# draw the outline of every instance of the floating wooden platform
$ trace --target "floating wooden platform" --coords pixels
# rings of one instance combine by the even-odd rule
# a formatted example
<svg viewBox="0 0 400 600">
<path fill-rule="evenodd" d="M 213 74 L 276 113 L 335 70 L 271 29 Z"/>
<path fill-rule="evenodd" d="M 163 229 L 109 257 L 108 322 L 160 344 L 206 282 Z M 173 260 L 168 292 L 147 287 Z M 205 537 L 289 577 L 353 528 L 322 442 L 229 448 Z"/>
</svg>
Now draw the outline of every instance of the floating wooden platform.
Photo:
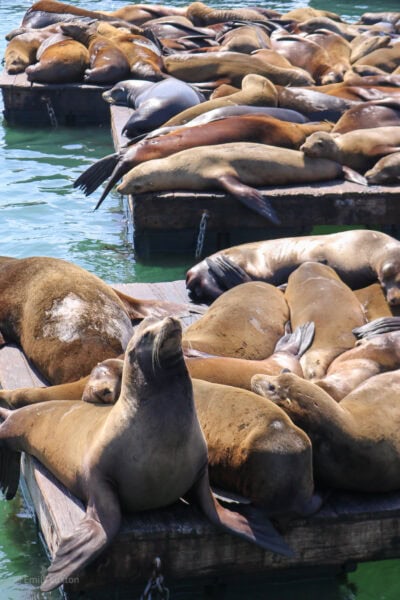
<svg viewBox="0 0 400 600">
<path fill-rule="evenodd" d="M 206 192 L 178 191 L 143 194 L 128 198 L 133 224 L 133 242 L 137 257 L 147 257 L 158 252 L 183 253 L 195 253 L 201 219 L 205 212 L 208 216 L 203 251 L 203 255 L 234 245 L 251 241 L 296 235 L 307 235 L 314 226 L 325 225 L 339 226 L 344 225 L 359 225 L 376 227 L 397 225 L 400 221 L 400 186 L 366 186 L 335 180 L 306 186 L 282 186 L 260 190 L 272 203 L 282 222 L 282 227 L 273 226 L 260 216 L 246 208 L 230 195 L 219 191 Z M 112 106 L 111 111 L 111 123 L 114 144 L 117 152 L 128 140 L 120 133 L 131 113 L 131 109 Z"/>
<path fill-rule="evenodd" d="M 324 569 L 330 573 L 353 569 L 358 562 L 400 557 L 400 493 L 360 494 L 334 493 L 330 495 L 323 509 L 315 516 L 308 518 L 297 518 L 279 525 L 283 535 L 297 555 L 290 559 L 272 554 L 213 527 L 194 507 L 181 503 L 165 509 L 126 516 L 120 532 L 108 550 L 76 577 L 72 578 L 65 586 L 66 598 L 122 599 L 139 597 L 151 574 L 153 560 L 158 556 L 162 562 L 162 572 L 172 600 L 216 597 L 221 600 L 224 584 L 234 590 L 240 585 L 245 585 L 244 589 L 256 581 L 259 589 L 262 583 L 291 578 L 315 577 Z M 25 455 L 23 461 L 23 476 L 30 503 L 34 508 L 40 530 L 50 555 L 54 554 L 61 537 L 70 534 L 84 514 L 84 506 L 75 498 L 34 459 Z M 0 384 L 5 388 L 38 385 L 43 383 L 30 367 L 22 353 L 16 347 L 6 346 L 0 350 Z M 139 297 L 186 301 L 187 295 L 183 281 L 158 284 L 128 284 L 115 286 L 126 293 Z M 214 588 L 216 595 L 210 594 Z"/>
<path fill-rule="evenodd" d="M 84 126 L 104 124 L 109 124 L 110 120 L 109 106 L 102 98 L 101 93 L 111 87 L 82 84 L 42 84 L 29 82 L 25 73 L 10 75 L 3 71 L 0 77 L 0 87 L 2 91 L 4 106 L 4 117 L 8 124 L 12 125 L 45 126 Z"/>
</svg>

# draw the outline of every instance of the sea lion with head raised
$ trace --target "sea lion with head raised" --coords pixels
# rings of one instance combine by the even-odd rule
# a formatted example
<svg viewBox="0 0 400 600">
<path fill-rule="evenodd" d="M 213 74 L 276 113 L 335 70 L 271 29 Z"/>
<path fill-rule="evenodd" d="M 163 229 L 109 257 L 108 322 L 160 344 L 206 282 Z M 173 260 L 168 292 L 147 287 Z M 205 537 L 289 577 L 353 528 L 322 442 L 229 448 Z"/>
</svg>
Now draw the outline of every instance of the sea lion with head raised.
<svg viewBox="0 0 400 600">
<path fill-rule="evenodd" d="M 343 281 L 353 289 L 357 289 L 379 281 L 384 291 L 388 303 L 392 306 L 400 304 L 400 241 L 382 232 L 360 229 L 322 235 L 291 237 L 245 244 L 222 250 L 201 261 L 187 272 L 186 284 L 194 299 L 208 301 L 216 298 L 226 290 L 245 281 L 259 280 L 278 285 L 286 283 L 289 274 L 305 261 L 315 261 L 327 264 L 335 270 Z"/>
<path fill-rule="evenodd" d="M 118 192 L 124 195 L 169 190 L 192 190 L 223 189 L 247 207 L 276 224 L 280 224 L 281 220 L 271 202 L 256 188 L 268 186 L 297 184 L 331 180 L 347 177 L 360 177 L 353 172 L 350 176 L 339 163 L 324 159 L 317 160 L 311 159 L 298 150 L 247 142 L 221 144 L 214 146 L 202 146 L 182 151 L 165 158 L 148 161 L 133 168 L 125 176 L 117 188 Z"/>
<path fill-rule="evenodd" d="M 151 135 L 134 144 L 129 145 L 118 152 L 101 159 L 87 169 L 74 183 L 74 187 L 81 187 L 88 196 L 103 182 L 110 177 L 106 187 L 95 208 L 97 209 L 119 179 L 137 165 L 149 160 L 166 157 L 188 148 L 236 142 L 254 142 L 295 149 L 299 147 L 312 132 L 321 130 L 330 131 L 333 125 L 329 123 L 308 123 L 302 124 L 285 122 L 268 115 L 255 115 L 233 116 L 190 127 L 188 124 L 158 137 Z"/>
<path fill-rule="evenodd" d="M 400 440 L 399 431 L 400 409 L 400 370 L 375 375 L 359 386 L 339 403 L 318 386 L 291 373 L 285 373 L 275 377 L 262 375 L 253 377 L 253 390 L 282 407 L 294 422 L 309 435 L 312 442 L 314 467 L 316 482 L 331 488 L 368 492 L 384 492 L 398 490 L 400 486 Z"/>
<path fill-rule="evenodd" d="M 120 355 L 124 350 L 132 334 L 132 319 L 139 319 L 149 315 L 179 314 L 183 307 L 173 303 L 135 299 L 115 291 L 99 278 L 78 266 L 63 260 L 47 257 L 35 257 L 20 259 L 0 256 L 0 344 L 11 342 L 19 344 L 28 358 L 45 378 L 52 384 L 74 381 L 88 374 L 97 362 Z"/>
<path fill-rule="evenodd" d="M 303 355 L 300 360 L 305 379 L 313 379 L 323 377 L 332 361 L 340 354 L 353 347 L 355 343 L 355 339 L 352 330 L 364 324 L 366 320 L 362 307 L 352 290 L 345 284 L 331 267 L 317 262 L 305 262 L 290 274 L 285 292 L 285 298 L 289 306 L 291 326 L 296 328 L 310 321 L 315 324 L 315 332 L 314 339 L 310 347 Z"/>
<path fill-rule="evenodd" d="M 138 328 L 128 345 L 125 357 L 120 397 L 114 406 L 95 405 L 82 402 L 59 401 L 43 403 L 13 411 L 0 408 L 0 417 L 5 421 L 0 427 L 0 452 L 9 465 L 0 472 L 1 487 L 9 500 L 17 492 L 20 452 L 25 451 L 33 455 L 76 496 L 87 504 L 86 515 L 69 537 L 62 539 L 41 588 L 46 592 L 62 584 L 64 580 L 80 571 L 109 545 L 119 530 L 122 511 L 132 512 L 164 507 L 184 496 L 196 503 L 211 522 L 249 541 L 285 554 L 290 554 L 290 550 L 267 520 L 252 524 L 245 516 L 223 508 L 212 495 L 209 485 L 207 466 L 207 446 L 195 410 L 191 381 L 184 363 L 181 344 L 181 325 L 177 319 L 167 318 L 162 321 L 147 319 Z"/>
</svg>

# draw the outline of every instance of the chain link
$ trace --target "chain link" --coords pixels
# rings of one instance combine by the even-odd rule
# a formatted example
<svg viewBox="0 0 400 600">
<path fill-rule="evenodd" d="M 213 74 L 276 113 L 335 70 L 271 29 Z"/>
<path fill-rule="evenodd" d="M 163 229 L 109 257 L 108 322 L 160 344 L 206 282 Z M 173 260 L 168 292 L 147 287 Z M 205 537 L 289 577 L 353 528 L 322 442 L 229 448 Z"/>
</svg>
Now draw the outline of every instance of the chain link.
<svg viewBox="0 0 400 600">
<path fill-rule="evenodd" d="M 50 120 L 50 122 L 53 127 L 57 127 L 58 123 L 54 109 L 51 102 L 50 98 L 45 96 L 41 99 L 45 102 L 47 110 Z"/>
<path fill-rule="evenodd" d="M 199 231 L 197 239 L 196 249 L 195 254 L 195 258 L 198 259 L 201 257 L 203 250 L 208 218 L 210 216 L 208 211 L 204 210 L 202 214 L 199 226 Z"/>
<path fill-rule="evenodd" d="M 153 570 L 150 578 L 147 584 L 143 593 L 140 598 L 140 600 L 169 600 L 170 596 L 169 590 L 164 584 L 164 578 L 161 572 L 161 561 L 159 557 L 156 557 L 153 562 Z"/>
</svg>

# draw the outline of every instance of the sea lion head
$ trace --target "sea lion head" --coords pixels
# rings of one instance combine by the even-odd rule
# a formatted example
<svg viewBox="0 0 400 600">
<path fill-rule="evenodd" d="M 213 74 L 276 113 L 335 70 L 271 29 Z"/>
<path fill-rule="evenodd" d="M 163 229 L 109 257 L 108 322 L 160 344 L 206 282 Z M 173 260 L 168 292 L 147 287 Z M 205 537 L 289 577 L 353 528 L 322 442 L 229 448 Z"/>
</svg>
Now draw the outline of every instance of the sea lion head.
<svg viewBox="0 0 400 600">
<path fill-rule="evenodd" d="M 121 388 L 121 381 L 123 361 L 119 359 L 108 359 L 97 364 L 91 372 L 83 393 L 82 398 L 83 402 L 109 404 L 114 404 L 119 396 Z"/>
<path fill-rule="evenodd" d="M 251 379 L 251 387 L 252 391 L 266 398 L 284 409 L 298 426 L 303 420 L 303 416 L 307 409 L 303 405 L 302 398 L 307 398 L 309 395 L 309 389 L 310 383 L 297 375 L 286 371 L 277 376 L 272 376 L 260 374 L 254 375 Z"/>
<path fill-rule="evenodd" d="M 336 159 L 338 150 L 334 135 L 323 131 L 312 133 L 301 146 L 300 149 L 307 156 L 315 158 L 328 158 L 334 160 Z"/>
<path fill-rule="evenodd" d="M 378 278 L 385 293 L 386 299 L 389 305 L 394 306 L 400 305 L 400 251 L 399 256 L 394 260 L 387 258 L 378 269 Z"/>
</svg>

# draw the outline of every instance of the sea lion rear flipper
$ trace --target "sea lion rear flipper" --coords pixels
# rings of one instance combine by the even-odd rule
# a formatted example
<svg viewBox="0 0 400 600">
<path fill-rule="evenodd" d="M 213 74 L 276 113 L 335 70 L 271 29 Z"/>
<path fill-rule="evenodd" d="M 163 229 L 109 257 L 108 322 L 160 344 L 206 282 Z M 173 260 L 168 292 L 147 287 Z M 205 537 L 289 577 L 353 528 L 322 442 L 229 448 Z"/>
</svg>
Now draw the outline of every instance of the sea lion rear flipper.
<svg viewBox="0 0 400 600">
<path fill-rule="evenodd" d="M 76 188 L 82 189 L 86 197 L 87 196 L 94 192 L 107 178 L 111 176 L 118 162 L 119 158 L 119 153 L 114 153 L 103 158 L 97 161 L 82 173 L 73 183 L 73 187 Z"/>
<path fill-rule="evenodd" d="M 275 347 L 274 352 L 287 352 L 299 358 L 307 351 L 313 342 L 315 331 L 315 326 L 314 322 L 307 322 L 296 328 L 293 333 L 286 334 L 279 339 Z"/>
<path fill-rule="evenodd" d="M 400 328 L 400 317 L 381 317 L 365 324 L 352 330 L 353 335 L 359 340 L 364 339 L 369 339 L 377 335 L 387 333 L 393 331 L 398 331 Z"/>
<path fill-rule="evenodd" d="M 212 493 L 210 487 L 207 466 L 203 471 L 187 495 L 189 501 L 194 501 L 200 508 L 210 521 L 216 525 L 263 548 L 285 556 L 292 557 L 294 553 L 274 527 L 266 514 L 250 505 L 241 507 L 241 512 L 233 511 L 225 508 L 220 505 Z"/>
<path fill-rule="evenodd" d="M 223 175 L 218 178 L 218 181 L 223 188 L 229 193 L 236 197 L 239 201 L 252 210 L 271 221 L 274 225 L 280 225 L 281 221 L 278 216 L 275 210 L 268 199 L 266 198 L 257 190 L 240 182 L 237 178 L 232 175 Z"/>
<path fill-rule="evenodd" d="M 252 281 L 252 279 L 240 266 L 236 264 L 227 257 L 223 255 L 218 255 L 213 258 L 208 257 L 205 259 L 209 272 L 216 281 L 220 288 L 227 290 L 246 282 Z"/>
<path fill-rule="evenodd" d="M 96 489 L 96 499 L 89 500 L 87 511 L 85 516 L 71 535 L 62 539 L 54 557 L 53 561 L 48 570 L 47 575 L 40 588 L 44 592 L 54 589 L 62 584 L 67 578 L 76 574 L 104 550 L 114 538 L 120 527 L 121 515 L 118 498 L 109 483 L 103 482 L 96 482 L 96 487 L 92 482 L 89 489 Z"/>
<path fill-rule="evenodd" d="M 365 186 L 368 186 L 368 182 L 366 178 L 358 172 L 347 166 L 343 165 L 342 168 L 344 179 L 357 184 Z"/>
</svg>

